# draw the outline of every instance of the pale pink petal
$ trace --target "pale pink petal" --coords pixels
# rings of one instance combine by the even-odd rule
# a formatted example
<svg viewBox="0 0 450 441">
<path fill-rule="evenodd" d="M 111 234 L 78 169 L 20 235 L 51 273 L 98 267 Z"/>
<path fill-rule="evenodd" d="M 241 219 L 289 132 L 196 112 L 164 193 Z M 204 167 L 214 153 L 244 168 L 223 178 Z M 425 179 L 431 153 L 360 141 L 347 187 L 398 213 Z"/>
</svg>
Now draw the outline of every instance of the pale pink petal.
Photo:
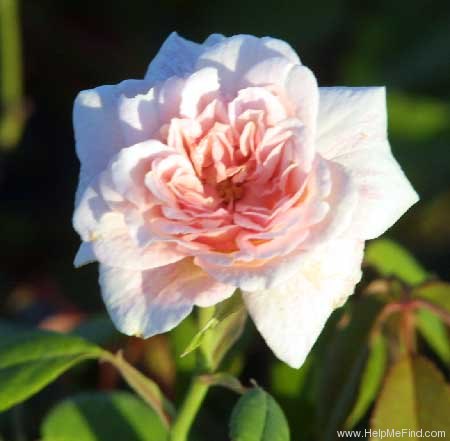
<svg viewBox="0 0 450 441">
<path fill-rule="evenodd" d="M 322 243 L 326 242 L 332 238 L 340 237 L 350 229 L 353 236 L 353 225 L 355 217 L 357 214 L 359 198 L 358 189 L 354 181 L 346 169 L 339 164 L 331 161 L 327 161 L 318 158 L 318 164 L 314 178 L 318 183 L 315 185 L 322 187 L 322 195 L 318 191 L 316 197 L 329 206 L 327 214 L 317 225 L 311 225 L 309 236 L 302 245 L 302 247 L 308 249 Z M 329 182 L 329 190 L 328 194 L 324 195 L 323 190 L 326 186 Z M 307 217 L 308 209 L 304 216 Z M 324 181 L 321 186 L 320 180 Z"/>
<path fill-rule="evenodd" d="M 202 44 L 203 48 L 204 47 L 212 46 L 221 42 L 227 38 L 222 34 L 215 33 L 209 35 Z"/>
<path fill-rule="evenodd" d="M 240 116 L 248 110 L 259 110 L 264 112 L 265 119 L 264 123 L 269 126 L 272 126 L 287 118 L 286 110 L 280 100 L 266 89 L 259 87 L 250 87 L 239 91 L 237 96 L 229 105 L 230 124 L 236 124 Z"/>
<path fill-rule="evenodd" d="M 118 108 L 119 120 L 126 145 L 133 145 L 151 139 L 161 140 L 164 134 L 162 129 L 171 119 L 179 116 L 180 112 L 180 108 L 181 96 L 186 84 L 186 80 L 176 77 L 172 77 L 164 82 L 140 94 L 129 96 L 121 95 L 118 101 Z"/>
<path fill-rule="evenodd" d="M 73 118 L 77 155 L 81 163 L 79 183 L 76 198 L 77 203 L 88 185 L 100 172 L 104 170 L 112 157 L 122 148 L 126 146 L 120 128 L 117 107 L 119 97 L 123 94 L 128 96 L 140 93 L 148 87 L 148 83 L 142 80 L 130 80 L 114 85 L 102 86 L 95 89 L 80 92 L 74 101 Z"/>
<path fill-rule="evenodd" d="M 155 89 L 151 88 L 147 93 L 129 97 L 122 95 L 118 101 L 118 108 L 119 120 L 126 146 L 131 145 L 153 138 L 154 133 L 158 131 L 161 124 L 159 113 L 158 104 L 155 97 Z"/>
<path fill-rule="evenodd" d="M 317 136 L 316 143 L 318 152 L 326 159 L 332 159 L 343 154 L 350 153 L 367 147 L 368 143 L 375 143 L 376 147 L 386 151 L 390 150 L 388 145 L 377 142 L 387 140 L 387 117 L 385 87 L 380 87 L 319 87 L 320 100 L 317 129 Z"/>
<path fill-rule="evenodd" d="M 361 276 L 361 264 L 363 253 L 363 242 L 345 239 L 330 241 L 326 246 L 320 247 L 311 252 L 299 263 L 296 274 L 284 283 L 278 284 L 274 288 L 252 292 L 243 292 L 243 298 L 249 312 L 257 328 L 277 357 L 293 367 L 298 368 L 302 365 L 311 348 L 321 332 L 326 321 L 334 309 L 342 305 L 353 291 Z"/>
<path fill-rule="evenodd" d="M 194 305 L 209 306 L 226 299 L 233 293 L 234 288 L 220 284 L 193 265 L 191 259 L 186 259 L 174 264 L 147 271 L 140 271 L 100 265 L 100 281 L 102 296 L 111 317 L 118 329 L 125 334 L 147 338 L 170 330 L 179 324 L 191 311 Z"/>
<path fill-rule="evenodd" d="M 152 61 L 149 66 L 145 77 L 152 85 L 159 82 L 162 82 L 173 76 L 183 77 L 192 72 L 199 55 L 203 52 L 202 45 L 188 40 L 180 36 L 174 31 L 164 42 L 157 54 Z"/>
<path fill-rule="evenodd" d="M 87 264 L 92 263 L 96 261 L 96 257 L 94 253 L 92 248 L 92 244 L 89 242 L 82 242 L 76 255 L 74 261 L 74 266 L 78 268 Z"/>
<path fill-rule="evenodd" d="M 283 91 L 287 76 L 295 64 L 286 58 L 284 57 L 277 56 L 275 57 L 267 58 L 253 66 L 248 70 L 240 81 L 241 87 L 258 86 L 278 86 L 278 91 Z"/>
<path fill-rule="evenodd" d="M 284 282 L 294 275 L 298 267 L 299 263 L 303 258 L 303 253 L 299 252 L 295 252 L 285 256 L 281 256 L 270 260 L 264 259 L 258 260 L 254 259 L 248 262 L 243 261 L 237 262 L 226 262 L 226 255 L 221 255 L 213 253 L 197 256 L 194 261 L 209 274 L 217 280 L 223 283 L 232 285 L 247 291 L 254 291 L 270 289 Z"/>
<path fill-rule="evenodd" d="M 279 40 L 266 37 L 264 38 L 259 38 L 249 35 L 238 35 L 225 39 L 207 49 L 199 56 L 196 65 L 196 69 L 210 66 L 218 69 L 221 85 L 226 92 L 230 94 L 234 94 L 239 86 L 239 80 L 256 64 L 270 58 L 283 56 L 293 63 L 300 64 L 300 61 L 294 50 L 286 43 Z"/>
<path fill-rule="evenodd" d="M 287 96 L 294 107 L 296 116 L 304 125 L 308 135 L 306 142 L 312 142 L 316 132 L 316 126 L 319 104 L 319 89 L 317 85 L 317 81 L 313 73 L 307 67 L 295 65 L 289 72 L 285 84 Z"/>
<path fill-rule="evenodd" d="M 181 92 L 180 115 L 190 118 L 196 118 L 208 103 L 212 101 L 217 95 L 220 86 L 219 85 L 217 70 L 213 68 L 206 68 L 197 71 L 189 77 L 187 79 Z"/>
<path fill-rule="evenodd" d="M 172 263 L 179 261 L 185 257 L 173 242 L 168 242 L 154 241 L 143 247 L 139 247 L 132 238 L 125 222 L 122 214 L 110 212 L 102 216 L 98 224 L 96 231 L 93 232 L 91 238 L 92 249 L 98 261 L 109 266 L 119 267 L 136 270 L 143 270 L 160 267 Z"/>
<path fill-rule="evenodd" d="M 157 158 L 163 158 L 174 152 L 165 145 L 158 141 L 154 140 L 148 140 L 123 149 L 120 152 L 111 163 L 111 179 L 116 191 L 123 196 L 126 200 L 131 202 L 138 206 L 143 207 L 147 206 L 151 203 L 149 190 L 145 186 L 145 176 L 151 169 L 153 161 Z"/>
<path fill-rule="evenodd" d="M 320 102 L 317 145 L 318 150 L 324 157 L 342 165 L 357 187 L 359 195 L 359 201 L 351 233 L 362 239 L 371 239 L 377 237 L 397 221 L 400 216 L 418 200 L 418 196 L 407 179 L 393 156 L 387 139 L 385 88 L 320 88 Z"/>
<path fill-rule="evenodd" d="M 298 56 L 297 52 L 286 42 L 282 40 L 276 38 L 268 37 L 262 37 L 261 40 L 265 47 L 272 50 L 278 54 L 283 56 L 291 62 L 295 64 L 301 64 L 300 58 Z"/>
<path fill-rule="evenodd" d="M 75 209 L 72 221 L 74 228 L 79 234 L 83 241 L 90 241 L 98 227 L 101 218 L 107 213 L 111 211 L 110 207 L 105 200 L 100 189 L 100 178 L 97 178 L 86 187 L 79 197 L 79 199 L 76 203 Z"/>
<path fill-rule="evenodd" d="M 367 240 L 375 238 L 382 234 L 396 222 L 409 208 L 420 199 L 400 167 L 390 152 L 372 145 L 373 147 L 337 157 L 333 160 L 345 167 L 346 172 L 351 178 L 358 191 L 358 201 L 350 228 L 352 236 Z"/>
<path fill-rule="evenodd" d="M 108 169 L 99 174 L 83 191 L 76 203 L 73 219 L 73 225 L 84 241 L 89 241 L 98 234 L 100 220 L 106 213 L 115 212 L 126 212 L 137 207 L 145 208 L 152 204 L 150 191 L 144 186 L 145 174 L 151 166 L 151 160 L 156 156 L 163 156 L 169 151 L 167 147 L 156 141 L 149 141 L 122 149 L 111 162 Z"/>
</svg>

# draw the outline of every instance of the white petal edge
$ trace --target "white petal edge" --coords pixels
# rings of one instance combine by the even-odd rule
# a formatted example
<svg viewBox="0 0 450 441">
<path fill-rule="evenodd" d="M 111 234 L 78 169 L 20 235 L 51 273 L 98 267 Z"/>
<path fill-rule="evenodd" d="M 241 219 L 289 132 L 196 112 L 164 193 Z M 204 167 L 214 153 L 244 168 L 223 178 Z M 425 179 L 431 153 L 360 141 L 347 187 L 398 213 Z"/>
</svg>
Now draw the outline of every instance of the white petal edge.
<svg viewBox="0 0 450 441">
<path fill-rule="evenodd" d="M 285 256 L 281 256 L 264 262 L 263 264 L 258 266 L 248 262 L 234 263 L 228 264 L 220 261 L 220 257 L 213 254 L 200 255 L 195 258 L 195 262 L 206 272 L 220 282 L 238 287 L 243 290 L 248 291 L 253 291 L 268 290 L 285 282 L 294 275 L 301 259 L 303 258 L 302 254 L 298 252 L 294 252 Z M 219 261 L 214 258 L 218 257 Z"/>
<path fill-rule="evenodd" d="M 144 271 L 168 265 L 182 260 L 185 256 L 177 250 L 176 245 L 171 242 L 165 241 L 155 241 L 150 243 L 144 247 L 140 247 L 135 243 L 130 235 L 122 214 L 110 212 L 102 216 L 97 226 L 98 229 L 93 233 L 93 237 L 91 242 L 92 250 L 98 261 L 106 265 L 127 269 Z"/>
<path fill-rule="evenodd" d="M 359 199 L 351 229 L 351 235 L 363 239 L 373 239 L 382 234 L 398 220 L 419 198 L 415 191 L 392 154 L 390 145 L 387 139 L 387 119 L 385 87 L 356 88 L 340 87 L 319 88 L 320 99 L 316 146 L 318 151 L 322 156 L 343 166 L 352 179 L 358 191 Z"/>
<path fill-rule="evenodd" d="M 221 285 L 193 265 L 191 258 L 180 262 L 156 269 L 142 272 L 100 265 L 100 275 L 99 279 L 104 302 L 114 323 L 119 330 L 125 334 L 147 338 L 157 334 L 169 331 L 176 326 L 191 312 L 194 305 L 207 306 L 217 303 L 232 295 L 234 288 Z"/>
<path fill-rule="evenodd" d="M 202 45 L 188 40 L 180 36 L 176 32 L 172 32 L 164 42 L 157 54 L 150 64 L 145 77 L 152 85 L 164 81 L 173 76 L 183 77 L 190 73 L 194 70 L 194 66 L 199 56 L 203 52 Z"/>
<path fill-rule="evenodd" d="M 77 268 L 94 262 L 97 260 L 92 248 L 92 244 L 88 242 L 82 242 L 75 257 L 74 262 L 74 266 Z"/>
<path fill-rule="evenodd" d="M 240 86 L 240 81 L 251 68 L 264 60 L 275 57 L 283 57 L 295 64 L 300 64 L 300 60 L 294 50 L 284 41 L 268 37 L 258 38 L 254 36 L 241 34 L 229 37 L 210 47 L 208 47 L 200 54 L 196 63 L 195 68 L 212 67 L 216 68 L 219 72 L 221 87 L 232 97 Z"/>
<path fill-rule="evenodd" d="M 142 80 L 128 80 L 116 85 L 108 85 L 80 92 L 75 99 L 73 113 L 73 121 L 76 145 L 76 152 L 81 164 L 79 184 L 77 191 L 76 202 L 80 199 L 87 186 L 92 179 L 105 169 L 110 160 L 125 144 L 120 127 L 117 108 L 118 100 L 121 95 L 133 96 L 146 90 L 149 84 Z"/>
<path fill-rule="evenodd" d="M 287 281 L 271 289 L 252 292 L 243 292 L 243 298 L 249 312 L 257 328 L 269 346 L 278 358 L 294 368 L 299 368 L 303 363 L 323 328 L 328 318 L 335 308 L 341 306 L 352 293 L 361 276 L 361 265 L 364 242 L 346 239 L 333 240 L 307 254 L 299 266 L 296 274 Z"/>
<path fill-rule="evenodd" d="M 375 145 L 370 148 L 339 156 L 333 160 L 342 165 L 358 190 L 358 199 L 349 232 L 352 236 L 366 240 L 378 237 L 388 229 L 413 205 L 420 199 L 399 165 L 389 151 Z"/>
<path fill-rule="evenodd" d="M 387 125 L 386 92 L 384 87 L 319 87 L 319 104 L 316 141 L 317 151 L 326 159 L 332 159 L 340 155 L 353 152 L 365 147 L 366 143 L 387 139 Z M 382 145 L 378 147 L 387 147 Z"/>
</svg>

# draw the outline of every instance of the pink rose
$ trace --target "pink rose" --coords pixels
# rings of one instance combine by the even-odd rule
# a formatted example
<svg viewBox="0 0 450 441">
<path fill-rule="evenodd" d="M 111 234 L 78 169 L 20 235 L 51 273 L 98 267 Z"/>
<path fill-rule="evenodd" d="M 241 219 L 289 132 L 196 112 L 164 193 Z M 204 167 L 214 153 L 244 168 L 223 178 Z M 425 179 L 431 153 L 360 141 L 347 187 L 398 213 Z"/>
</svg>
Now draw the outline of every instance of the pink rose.
<svg viewBox="0 0 450 441">
<path fill-rule="evenodd" d="M 202 45 L 187 41 L 175 34 L 170 35 L 149 67 L 146 78 L 80 92 L 75 102 L 74 118 L 77 152 L 82 163 L 73 224 L 83 241 L 74 263 L 78 266 L 93 261 L 99 261 L 102 296 L 115 325 L 126 334 L 147 337 L 172 329 L 191 312 L 193 306 L 209 307 L 229 297 L 238 287 L 256 326 L 276 355 L 294 368 L 301 365 L 331 312 L 345 301 L 360 278 L 364 241 L 379 236 L 419 199 L 392 155 L 387 137 L 385 88 L 318 88 L 315 77 L 288 44 L 276 39 L 240 35 L 229 38 L 212 34 Z"/>
</svg>

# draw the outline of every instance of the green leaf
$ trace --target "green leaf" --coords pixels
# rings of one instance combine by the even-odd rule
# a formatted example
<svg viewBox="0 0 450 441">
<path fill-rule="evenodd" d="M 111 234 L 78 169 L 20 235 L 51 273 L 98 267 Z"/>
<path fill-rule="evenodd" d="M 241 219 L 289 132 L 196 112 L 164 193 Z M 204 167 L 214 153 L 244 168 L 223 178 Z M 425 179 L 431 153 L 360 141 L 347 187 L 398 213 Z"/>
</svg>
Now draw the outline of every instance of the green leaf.
<svg viewBox="0 0 450 441">
<path fill-rule="evenodd" d="M 374 340 L 371 345 L 369 354 L 358 390 L 356 403 L 354 404 L 353 408 L 344 425 L 346 429 L 351 429 L 358 423 L 365 414 L 376 397 L 384 375 L 387 363 L 388 353 L 386 341 L 380 333 Z"/>
<path fill-rule="evenodd" d="M 396 363 L 390 370 L 379 398 L 372 419 L 371 428 L 376 431 L 383 430 L 408 430 L 417 431 L 422 429 L 424 432 L 428 430 L 445 430 L 447 434 L 450 433 L 450 389 L 443 376 L 429 361 L 422 357 L 411 358 L 405 357 Z M 413 434 L 407 438 L 414 441 L 424 439 Z M 380 438 L 371 437 L 374 441 Z M 384 439 L 399 439 L 387 437 Z"/>
<path fill-rule="evenodd" d="M 138 441 L 168 441 L 168 433 L 157 415 L 143 402 L 131 394 L 123 392 L 115 392 L 113 393 L 101 393 L 81 394 L 64 401 L 51 410 L 47 416 L 41 428 L 42 441 L 108 441 L 115 440 Z"/>
<path fill-rule="evenodd" d="M 441 359 L 445 364 L 450 364 L 450 342 L 446 327 L 439 318 L 430 311 L 426 309 L 421 309 L 417 311 L 416 320 L 416 325 L 418 330 L 428 344 Z"/>
<path fill-rule="evenodd" d="M 184 357 L 188 355 L 200 347 L 208 331 L 212 330 L 219 324 L 219 320 L 213 316 L 207 322 L 194 336 L 180 356 L 180 357 Z"/>
<path fill-rule="evenodd" d="M 405 282 L 412 285 L 416 285 L 425 281 L 428 277 L 427 273 L 408 251 L 398 244 L 390 240 L 385 239 L 381 239 L 369 243 L 366 249 L 365 256 L 365 262 L 370 265 L 375 267 L 383 276 L 394 276 L 399 278 Z"/>
<path fill-rule="evenodd" d="M 196 357 L 191 353 L 190 355 L 182 357 L 179 356 L 189 344 L 193 337 L 197 331 L 197 323 L 193 313 L 191 314 L 169 333 L 169 338 L 177 369 L 178 372 L 185 373 L 189 373 L 193 372 L 196 366 Z"/>
<path fill-rule="evenodd" d="M 363 297 L 353 301 L 350 305 L 350 317 L 343 317 L 335 332 L 333 337 L 328 343 L 327 349 L 322 361 L 323 368 L 319 380 L 318 414 L 320 427 L 323 427 L 321 440 L 335 440 L 337 430 L 341 428 L 352 409 L 357 398 L 362 375 L 369 355 L 369 335 L 375 320 L 384 304 L 375 297 Z"/>
<path fill-rule="evenodd" d="M 77 337 L 40 331 L 33 332 L 21 332 L 3 337 L 0 343 L 0 411 L 5 410 L 35 394 L 65 371 L 74 365 L 84 360 L 101 357 L 103 353 L 101 348 Z"/>
<path fill-rule="evenodd" d="M 200 348 L 204 366 L 208 371 L 214 371 L 228 351 L 241 335 L 244 329 L 247 316 L 247 313 L 239 291 L 237 291 L 228 299 L 211 308 L 199 308 L 199 324 L 200 330 L 192 339 L 181 355 L 183 357 L 191 353 L 196 349 Z"/>
<path fill-rule="evenodd" d="M 242 309 L 243 305 L 241 297 L 236 293 L 226 300 L 220 303 L 214 308 L 212 316 L 207 321 L 196 335 L 192 339 L 181 355 L 183 357 L 200 347 L 207 333 L 218 326 L 221 322 L 231 315 L 237 313 Z"/>
<path fill-rule="evenodd" d="M 104 351 L 103 355 L 103 359 L 114 365 L 120 372 L 122 376 L 128 384 L 146 403 L 150 405 L 155 412 L 160 418 L 167 428 L 170 422 L 170 418 L 174 413 L 175 411 L 171 402 L 165 398 L 157 384 L 134 367 L 125 360 L 120 352 L 114 355 L 108 352 Z"/>
<path fill-rule="evenodd" d="M 210 341 L 208 345 L 208 352 L 207 357 L 209 360 L 209 364 L 212 370 L 215 370 L 219 365 L 229 350 L 241 336 L 244 330 L 247 318 L 247 312 L 245 306 L 242 304 L 240 308 L 222 320 L 215 329 L 212 330 L 210 334 Z"/>
<path fill-rule="evenodd" d="M 412 290 L 412 296 L 416 298 L 420 298 L 428 301 L 444 309 L 450 313 L 450 283 L 439 281 L 434 281 L 425 283 L 417 287 Z"/>
<path fill-rule="evenodd" d="M 241 397 L 232 412 L 230 424 L 230 435 L 231 441 L 290 441 L 290 436 L 288 424 L 282 410 L 273 398 L 266 392 L 260 388 L 255 388 Z"/>
<path fill-rule="evenodd" d="M 220 373 L 202 375 L 198 377 L 201 382 L 210 386 L 220 386 L 226 388 L 235 392 L 239 394 L 243 394 L 247 390 L 236 377 L 228 373 L 224 372 L 218 372 Z"/>
</svg>

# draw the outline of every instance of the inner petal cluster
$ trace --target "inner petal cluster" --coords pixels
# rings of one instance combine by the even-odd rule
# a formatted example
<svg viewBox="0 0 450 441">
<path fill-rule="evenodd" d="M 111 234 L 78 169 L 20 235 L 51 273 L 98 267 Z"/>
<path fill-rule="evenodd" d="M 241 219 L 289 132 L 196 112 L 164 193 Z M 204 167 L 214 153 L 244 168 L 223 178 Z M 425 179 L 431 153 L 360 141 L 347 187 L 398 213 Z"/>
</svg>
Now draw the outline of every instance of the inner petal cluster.
<svg viewBox="0 0 450 441">
<path fill-rule="evenodd" d="M 160 232 L 178 234 L 177 239 L 221 252 L 237 251 L 247 244 L 253 247 L 269 241 L 279 234 L 272 226 L 290 222 L 288 212 L 307 198 L 307 183 L 314 156 L 306 151 L 311 148 L 303 139 L 304 125 L 292 112 L 289 102 L 272 87 L 249 87 L 239 91 L 234 99 L 227 101 L 217 93 L 199 100 L 196 115 L 190 117 L 176 116 L 159 129 L 160 141 L 169 147 L 169 153 L 153 161 L 145 182 L 155 197 L 155 205 L 160 205 L 159 222 L 155 222 L 155 210 L 151 212 L 153 225 L 157 224 Z"/>
</svg>

